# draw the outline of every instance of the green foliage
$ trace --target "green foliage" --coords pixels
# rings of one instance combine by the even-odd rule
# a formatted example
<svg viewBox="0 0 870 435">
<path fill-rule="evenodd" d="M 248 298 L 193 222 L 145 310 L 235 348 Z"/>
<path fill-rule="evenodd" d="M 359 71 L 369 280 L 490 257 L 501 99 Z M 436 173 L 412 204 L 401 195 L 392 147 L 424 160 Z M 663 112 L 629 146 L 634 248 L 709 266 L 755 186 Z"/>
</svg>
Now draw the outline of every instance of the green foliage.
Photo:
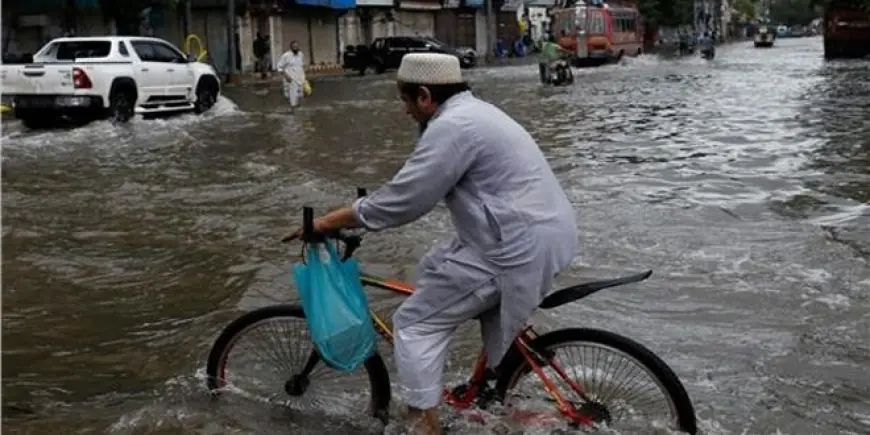
<svg viewBox="0 0 870 435">
<path fill-rule="evenodd" d="M 648 25 L 657 27 L 660 26 L 675 26 L 688 24 L 692 24 L 693 10 L 693 0 L 638 0 L 638 9 Z"/>
<path fill-rule="evenodd" d="M 820 16 L 820 12 L 816 11 L 812 0 L 775 0 L 770 5 L 770 17 L 773 22 L 789 25 L 805 25 L 814 19 Z"/>
<path fill-rule="evenodd" d="M 140 18 L 140 13 L 146 8 L 163 8 L 174 9 L 185 0 L 99 0 L 103 17 L 106 22 L 113 20 L 115 21 L 119 35 L 134 35 L 138 33 Z"/>
<path fill-rule="evenodd" d="M 757 0 L 737 0 L 733 3 L 733 7 L 743 20 L 744 19 L 751 20 L 757 18 Z"/>
</svg>

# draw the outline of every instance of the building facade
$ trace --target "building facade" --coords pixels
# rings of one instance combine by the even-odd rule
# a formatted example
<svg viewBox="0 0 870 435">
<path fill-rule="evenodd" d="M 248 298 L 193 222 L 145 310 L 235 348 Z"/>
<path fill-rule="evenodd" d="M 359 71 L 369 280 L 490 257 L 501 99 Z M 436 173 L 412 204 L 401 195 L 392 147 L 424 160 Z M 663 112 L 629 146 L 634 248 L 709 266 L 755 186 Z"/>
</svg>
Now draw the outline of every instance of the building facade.
<svg viewBox="0 0 870 435">
<path fill-rule="evenodd" d="M 482 9 L 479 6 L 481 2 L 469 2 L 461 0 L 445 0 L 443 4 L 443 9 L 435 16 L 435 37 L 446 44 L 456 47 L 469 47 L 474 48 L 477 52 L 477 36 L 478 32 L 477 23 L 477 18 Z M 485 31 L 485 27 L 479 30 Z"/>
</svg>

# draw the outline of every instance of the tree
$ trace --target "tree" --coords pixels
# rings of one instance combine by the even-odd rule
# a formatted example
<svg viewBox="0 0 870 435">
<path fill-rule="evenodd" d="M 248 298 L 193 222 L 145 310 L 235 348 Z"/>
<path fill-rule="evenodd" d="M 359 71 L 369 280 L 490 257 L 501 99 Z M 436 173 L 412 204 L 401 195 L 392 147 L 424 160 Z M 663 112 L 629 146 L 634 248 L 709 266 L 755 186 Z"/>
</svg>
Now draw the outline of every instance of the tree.
<svg viewBox="0 0 870 435">
<path fill-rule="evenodd" d="M 639 0 L 637 5 L 638 9 L 648 26 L 656 27 L 665 26 L 674 26 L 690 24 L 692 23 L 694 4 L 694 0 Z"/>
<path fill-rule="evenodd" d="M 114 21 L 118 35 L 138 35 L 140 26 L 142 12 L 148 8 L 174 10 L 185 0 L 99 0 L 103 18 L 107 22 Z"/>
<path fill-rule="evenodd" d="M 748 20 L 752 20 L 757 18 L 757 0 L 737 0 L 734 4 L 733 9 L 739 14 L 741 19 Z"/>
<path fill-rule="evenodd" d="M 770 4 L 770 17 L 773 21 L 788 25 L 806 25 L 821 14 L 816 10 L 811 0 L 776 0 Z"/>
</svg>

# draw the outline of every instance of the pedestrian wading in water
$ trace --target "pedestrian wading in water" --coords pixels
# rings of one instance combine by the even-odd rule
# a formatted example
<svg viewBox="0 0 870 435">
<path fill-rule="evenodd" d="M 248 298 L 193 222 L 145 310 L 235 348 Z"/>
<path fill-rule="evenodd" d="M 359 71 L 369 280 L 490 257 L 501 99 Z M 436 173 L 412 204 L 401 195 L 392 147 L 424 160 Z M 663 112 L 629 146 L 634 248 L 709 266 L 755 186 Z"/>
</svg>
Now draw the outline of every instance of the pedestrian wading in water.
<svg viewBox="0 0 870 435">
<path fill-rule="evenodd" d="M 305 81 L 304 58 L 303 53 L 299 50 L 299 45 L 297 41 L 292 41 L 290 50 L 281 55 L 277 64 L 277 69 L 282 73 L 283 81 L 283 89 L 284 95 L 290 103 L 291 107 L 298 107 L 299 101 L 303 94 L 303 89 Z"/>
</svg>

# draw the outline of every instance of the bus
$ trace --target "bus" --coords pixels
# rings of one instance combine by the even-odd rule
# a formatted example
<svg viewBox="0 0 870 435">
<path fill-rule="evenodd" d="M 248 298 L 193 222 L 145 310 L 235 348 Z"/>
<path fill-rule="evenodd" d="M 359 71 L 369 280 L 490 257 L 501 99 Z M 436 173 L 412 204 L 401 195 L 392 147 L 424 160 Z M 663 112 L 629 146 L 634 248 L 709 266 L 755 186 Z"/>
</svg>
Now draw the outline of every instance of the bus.
<svg viewBox="0 0 870 435">
<path fill-rule="evenodd" d="M 601 2 L 594 4 L 583 4 L 579 2 L 574 6 L 554 10 L 551 23 L 551 30 L 557 41 L 562 47 L 574 53 L 573 66 L 598 66 L 603 64 L 617 62 L 624 56 L 637 56 L 643 53 L 643 27 L 642 18 L 635 6 L 627 4 L 613 4 Z"/>
</svg>

